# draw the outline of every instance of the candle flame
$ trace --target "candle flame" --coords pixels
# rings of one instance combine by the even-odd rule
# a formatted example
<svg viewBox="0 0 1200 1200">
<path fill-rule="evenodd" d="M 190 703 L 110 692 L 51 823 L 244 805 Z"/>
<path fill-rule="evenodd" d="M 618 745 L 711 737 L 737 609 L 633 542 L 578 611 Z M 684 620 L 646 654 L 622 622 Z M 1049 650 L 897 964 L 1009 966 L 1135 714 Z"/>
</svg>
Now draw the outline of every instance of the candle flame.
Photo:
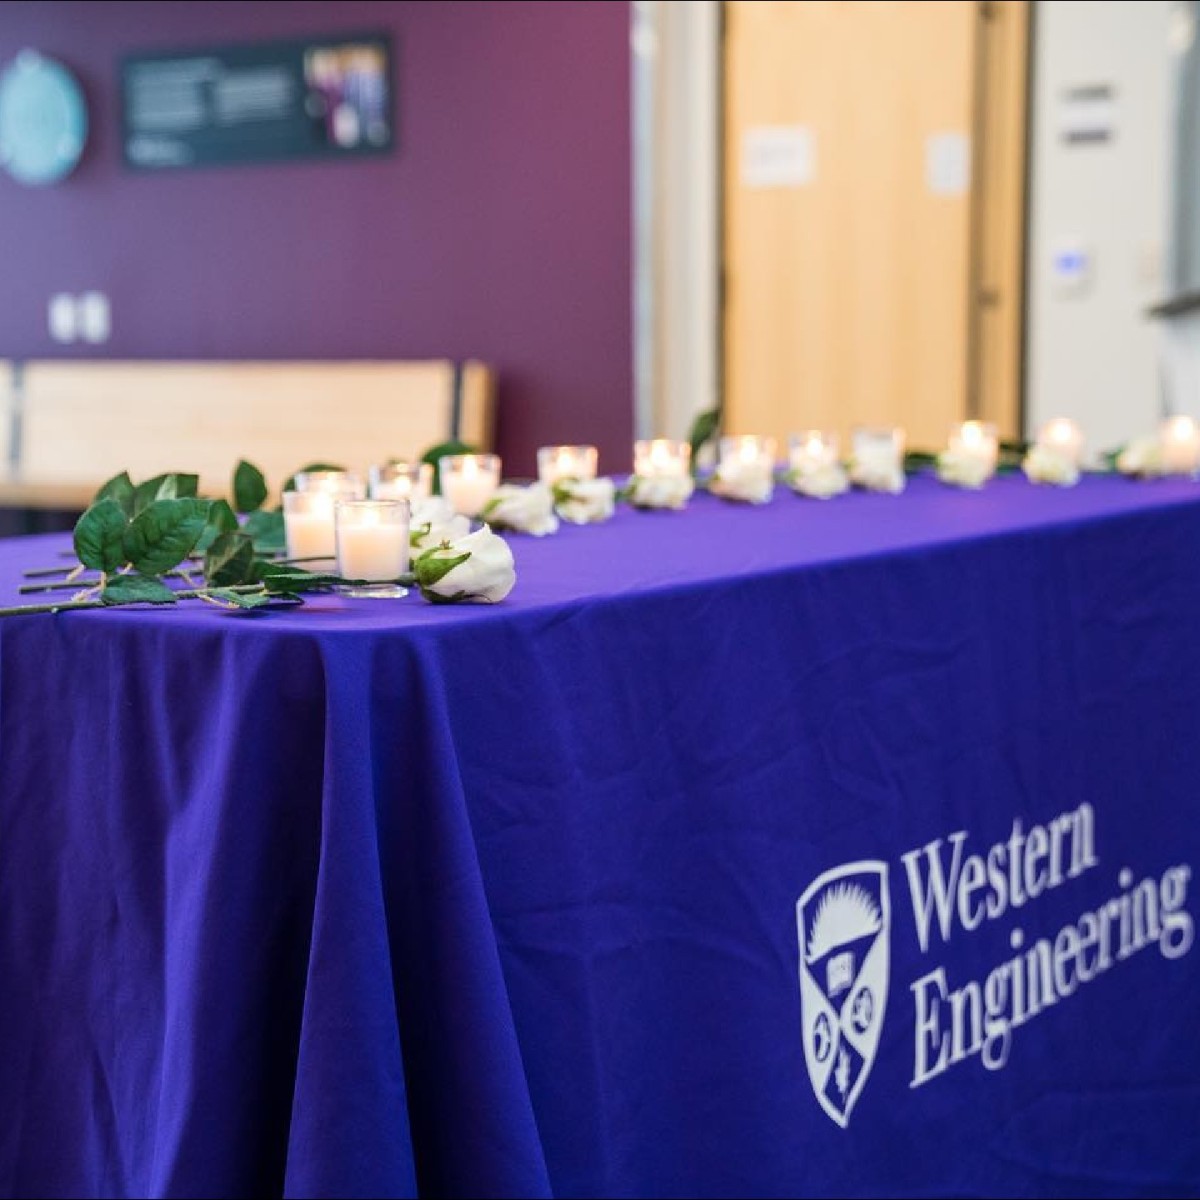
<svg viewBox="0 0 1200 1200">
<path fill-rule="evenodd" d="M 960 436 L 964 448 L 978 448 L 984 445 L 987 439 L 982 423 L 978 421 L 972 420 L 963 423 L 960 430 Z"/>
<path fill-rule="evenodd" d="M 1171 441 L 1187 443 L 1195 441 L 1200 435 L 1200 428 L 1192 417 L 1185 415 L 1177 415 L 1167 421 L 1165 427 L 1165 435 Z"/>
</svg>

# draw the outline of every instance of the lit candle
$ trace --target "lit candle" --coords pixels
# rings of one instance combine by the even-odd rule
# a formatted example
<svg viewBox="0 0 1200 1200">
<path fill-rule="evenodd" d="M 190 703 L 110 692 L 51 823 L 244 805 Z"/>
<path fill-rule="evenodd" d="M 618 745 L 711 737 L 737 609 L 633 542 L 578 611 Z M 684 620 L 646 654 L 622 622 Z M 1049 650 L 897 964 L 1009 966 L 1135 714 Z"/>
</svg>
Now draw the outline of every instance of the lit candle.
<svg viewBox="0 0 1200 1200">
<path fill-rule="evenodd" d="M 975 420 L 969 420 L 955 427 L 950 436 L 948 447 L 949 453 L 963 461 L 978 464 L 981 469 L 986 467 L 989 473 L 994 472 L 998 457 L 998 440 L 995 425 Z"/>
<path fill-rule="evenodd" d="M 1044 425 L 1038 433 L 1037 445 L 1067 460 L 1076 466 L 1080 465 L 1083 451 L 1084 439 L 1082 431 L 1076 422 L 1066 418 L 1055 418 Z"/>
<path fill-rule="evenodd" d="M 762 436 L 723 437 L 719 444 L 719 461 L 710 487 L 714 493 L 727 499 L 762 504 L 770 500 L 774 490 L 776 443 L 773 438 Z"/>
<path fill-rule="evenodd" d="M 356 586 L 347 589 L 348 594 L 356 596 L 393 597 L 406 595 L 406 590 L 395 582 L 409 569 L 409 504 L 403 500 L 338 501 L 335 509 L 337 569 L 342 577 L 374 586 Z"/>
<path fill-rule="evenodd" d="M 774 469 L 776 450 L 775 439 L 764 436 L 751 435 L 721 438 L 719 459 L 722 464 L 731 465 L 735 463 L 741 467 L 750 467 Z"/>
<path fill-rule="evenodd" d="M 790 464 L 793 471 L 803 475 L 811 474 L 838 465 L 838 439 L 835 433 L 817 430 L 810 430 L 803 433 L 793 436 L 790 442 Z"/>
<path fill-rule="evenodd" d="M 439 471 L 442 494 L 457 514 L 474 518 L 478 516 L 499 486 L 501 479 L 501 460 L 496 455 L 462 455 L 445 457 L 440 460 Z"/>
<path fill-rule="evenodd" d="M 335 493 L 327 491 L 288 491 L 283 494 L 283 505 L 287 554 L 290 560 L 319 560 L 304 564 L 315 569 L 332 569 L 336 554 L 335 523 Z"/>
<path fill-rule="evenodd" d="M 691 447 L 688 443 L 661 439 L 636 442 L 634 450 L 634 475 L 643 478 L 680 478 L 690 474 Z"/>
<path fill-rule="evenodd" d="M 1200 468 L 1200 427 L 1191 416 L 1179 415 L 1168 419 L 1162 426 L 1160 435 L 1163 467 L 1165 473 L 1177 475 L 1195 475 Z"/>
<path fill-rule="evenodd" d="M 432 493 L 433 469 L 430 464 L 394 460 L 386 464 L 371 467 L 369 475 L 369 494 L 372 499 L 385 499 L 417 501 L 429 498 Z"/>
<path fill-rule="evenodd" d="M 367 494 L 363 477 L 357 472 L 338 470 L 319 471 L 301 472 L 294 476 L 294 487 L 297 492 L 320 492 L 340 498 L 361 499 Z"/>
<path fill-rule="evenodd" d="M 885 471 L 902 469 L 906 442 L 904 430 L 897 428 L 857 428 L 853 435 L 853 458 L 856 465 L 868 469 Z"/>
<path fill-rule="evenodd" d="M 543 447 L 538 450 L 538 469 L 540 482 L 550 487 L 563 480 L 591 480 L 596 478 L 598 467 L 598 451 L 595 446 L 563 446 Z"/>
</svg>

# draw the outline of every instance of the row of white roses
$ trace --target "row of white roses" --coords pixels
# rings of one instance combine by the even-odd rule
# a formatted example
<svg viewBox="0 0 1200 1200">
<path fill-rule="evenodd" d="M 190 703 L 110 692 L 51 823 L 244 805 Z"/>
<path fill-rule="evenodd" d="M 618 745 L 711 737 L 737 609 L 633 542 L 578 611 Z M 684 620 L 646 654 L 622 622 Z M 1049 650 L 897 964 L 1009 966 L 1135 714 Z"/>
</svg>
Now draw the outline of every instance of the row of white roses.
<svg viewBox="0 0 1200 1200">
<path fill-rule="evenodd" d="M 618 493 L 613 480 L 602 478 L 588 481 L 566 480 L 552 486 L 503 484 L 483 511 L 483 519 L 498 528 L 542 537 L 557 532 L 561 520 L 576 524 L 602 523 L 613 515 Z M 905 490 L 907 476 L 900 462 L 851 461 L 846 467 L 836 462 L 784 473 L 783 481 L 800 495 L 826 500 L 843 494 L 854 486 L 870 491 L 898 494 Z M 706 488 L 726 500 L 763 505 L 771 500 L 778 480 L 772 464 L 734 461 L 717 466 Z M 663 477 L 633 477 L 621 495 L 634 507 L 649 509 L 683 509 L 697 486 L 689 475 Z M 1035 449 L 1025 460 L 1026 474 L 1034 481 L 1067 486 L 1078 481 L 1079 469 L 1066 457 Z M 944 454 L 938 458 L 938 475 L 947 483 L 970 488 L 982 486 L 992 471 L 986 463 L 981 470 L 979 460 Z"/>
<path fill-rule="evenodd" d="M 588 480 L 564 480 L 552 486 L 502 484 L 481 514 L 485 526 L 472 534 L 470 520 L 459 515 L 439 496 L 414 504 L 411 524 L 414 570 L 424 595 L 436 602 L 495 602 L 507 596 L 516 581 L 511 550 L 493 528 L 541 537 L 557 532 L 561 521 L 581 525 L 603 522 L 613 516 L 619 492 L 610 478 Z M 852 461 L 845 466 L 835 462 L 787 472 L 783 480 L 799 495 L 828 500 L 854 487 L 897 495 L 906 489 L 906 473 L 899 461 Z M 730 462 L 717 467 L 707 487 L 716 495 L 735 501 L 762 505 L 771 499 L 776 483 L 774 468 L 766 464 Z M 689 475 L 660 478 L 632 477 L 621 496 L 637 508 L 682 510 L 694 492 L 695 482 Z M 1077 485 L 1082 472 L 1076 459 L 1052 447 L 1034 445 L 1025 455 L 1021 468 L 1030 482 L 1066 487 Z M 993 464 L 980 456 L 946 451 L 936 458 L 937 475 L 945 483 L 971 489 L 981 488 L 993 474 Z M 1115 460 L 1116 470 L 1132 477 L 1155 477 L 1165 474 L 1159 437 L 1151 436 L 1131 442 Z"/>
</svg>

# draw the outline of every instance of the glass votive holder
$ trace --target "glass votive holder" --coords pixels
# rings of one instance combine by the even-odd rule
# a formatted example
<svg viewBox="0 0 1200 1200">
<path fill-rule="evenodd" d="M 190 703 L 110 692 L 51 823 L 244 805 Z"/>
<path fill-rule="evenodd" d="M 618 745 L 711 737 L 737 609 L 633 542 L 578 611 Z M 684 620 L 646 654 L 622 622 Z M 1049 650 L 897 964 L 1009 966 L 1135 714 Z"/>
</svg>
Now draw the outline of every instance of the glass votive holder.
<svg viewBox="0 0 1200 1200">
<path fill-rule="evenodd" d="M 431 496 L 433 485 L 433 467 L 430 463 L 393 460 L 387 463 L 370 467 L 368 494 L 371 499 L 406 500 L 412 502 L 427 499 Z"/>
<path fill-rule="evenodd" d="M 997 466 L 999 448 L 997 430 L 994 424 L 977 420 L 968 420 L 952 427 L 947 446 L 948 453 L 962 461 L 969 461 L 979 466 L 980 470 L 986 469 L 992 474 Z"/>
<path fill-rule="evenodd" d="M 1200 427 L 1192 417 L 1185 415 L 1176 415 L 1165 421 L 1160 428 L 1161 457 L 1164 472 L 1170 475 L 1193 476 L 1200 470 Z"/>
<path fill-rule="evenodd" d="M 792 470 L 801 475 L 809 475 L 839 465 L 839 441 L 837 433 L 821 430 L 808 430 L 791 436 L 789 443 L 789 463 Z"/>
<path fill-rule="evenodd" d="M 539 448 L 537 455 L 539 482 L 550 487 L 561 481 L 573 479 L 582 481 L 595 479 L 598 471 L 598 450 L 595 446 L 581 445 L 577 446 L 551 446 Z"/>
<path fill-rule="evenodd" d="M 409 546 L 410 506 L 407 500 L 384 499 L 380 500 L 341 500 L 336 503 L 335 514 L 337 572 L 343 579 L 354 580 L 353 584 L 342 588 L 343 594 L 358 598 L 399 598 L 407 595 L 407 589 L 397 581 L 409 570 L 410 551 Z"/>
<path fill-rule="evenodd" d="M 297 492 L 322 492 L 340 498 L 361 499 L 366 497 L 366 484 L 362 475 L 355 471 L 318 470 L 298 473 L 293 477 L 294 487 Z"/>
<path fill-rule="evenodd" d="M 681 478 L 690 474 L 691 464 L 691 447 L 689 443 L 664 439 L 638 440 L 634 447 L 634 474 L 638 477 L 647 479 L 662 478 Z"/>
<path fill-rule="evenodd" d="M 1043 449 L 1051 452 L 1077 466 L 1081 464 L 1084 446 L 1084 438 L 1081 428 L 1075 421 L 1061 417 L 1050 420 L 1041 427 L 1035 443 Z"/>
<path fill-rule="evenodd" d="M 852 433 L 852 456 L 856 464 L 884 469 L 902 469 L 906 446 L 906 434 L 902 428 L 858 427 Z"/>
<path fill-rule="evenodd" d="M 773 437 L 755 435 L 722 437 L 719 443 L 719 464 L 724 467 L 752 468 L 774 470 L 776 457 L 777 443 Z"/>
<path fill-rule="evenodd" d="M 494 454 L 446 456 L 439 460 L 439 477 L 442 495 L 458 515 L 477 518 L 501 484 L 502 460 Z"/>
<path fill-rule="evenodd" d="M 313 571 L 328 571 L 334 569 L 336 556 L 335 507 L 338 497 L 334 492 L 322 490 L 302 491 L 285 491 L 282 498 L 287 558 Z"/>
</svg>

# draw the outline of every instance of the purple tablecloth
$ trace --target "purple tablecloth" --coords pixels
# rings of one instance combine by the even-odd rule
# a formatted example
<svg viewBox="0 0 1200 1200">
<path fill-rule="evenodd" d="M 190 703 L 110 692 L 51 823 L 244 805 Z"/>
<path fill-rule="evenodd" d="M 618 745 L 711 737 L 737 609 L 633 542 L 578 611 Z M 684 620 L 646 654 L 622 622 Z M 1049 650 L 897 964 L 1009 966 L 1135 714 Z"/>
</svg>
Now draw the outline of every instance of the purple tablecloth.
<svg viewBox="0 0 1200 1200">
<path fill-rule="evenodd" d="M 782 493 L 763 510 L 698 498 L 686 514 L 634 514 L 539 541 L 514 537 L 518 588 L 496 608 L 435 608 L 420 602 L 315 598 L 301 611 L 246 617 L 197 606 L 14 618 L 0 624 L 0 1192 L 16 1195 L 351 1195 L 1192 1194 L 1200 1185 L 1200 986 L 1185 875 L 1200 854 L 1194 802 L 1200 768 L 1200 485 L 1093 479 L 1068 492 L 1003 479 L 975 495 L 920 479 L 900 498 L 854 495 L 824 505 Z M 987 998 L 1002 985 L 1029 1000 L 1025 951 L 1076 923 L 1112 934 L 1046 976 L 1036 1015 Z M 52 564 L 65 539 L 0 542 L 0 600 L 13 603 L 23 568 Z M 865 925 L 817 970 L 816 949 L 854 906 Z M 1152 877 L 1157 923 L 1130 898 Z"/>
</svg>

